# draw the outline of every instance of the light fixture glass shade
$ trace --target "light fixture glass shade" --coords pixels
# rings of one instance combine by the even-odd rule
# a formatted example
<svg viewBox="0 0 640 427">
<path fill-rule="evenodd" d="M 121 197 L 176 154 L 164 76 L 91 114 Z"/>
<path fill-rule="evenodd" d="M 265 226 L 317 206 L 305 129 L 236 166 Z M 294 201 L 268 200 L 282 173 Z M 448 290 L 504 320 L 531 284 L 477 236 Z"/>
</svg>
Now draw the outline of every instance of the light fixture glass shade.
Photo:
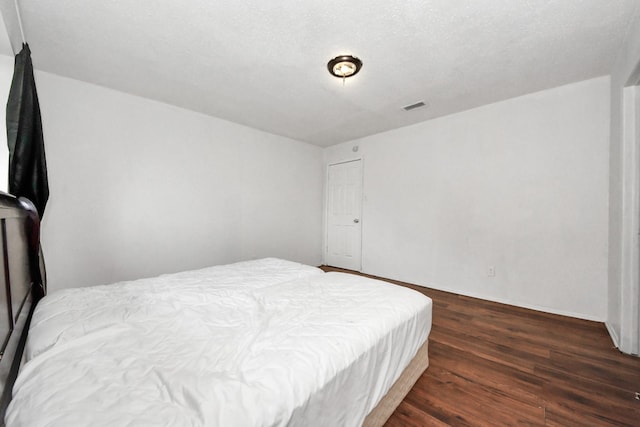
<svg viewBox="0 0 640 427">
<path fill-rule="evenodd" d="M 344 61 L 336 64 L 333 68 L 333 74 L 342 77 L 347 77 L 352 75 L 356 71 L 356 67 L 354 63 Z"/>
<path fill-rule="evenodd" d="M 358 73 L 362 66 L 362 61 L 359 59 L 350 55 L 341 55 L 329 61 L 327 65 L 329 71 L 332 75 L 336 77 L 343 78 L 350 77 Z"/>
</svg>

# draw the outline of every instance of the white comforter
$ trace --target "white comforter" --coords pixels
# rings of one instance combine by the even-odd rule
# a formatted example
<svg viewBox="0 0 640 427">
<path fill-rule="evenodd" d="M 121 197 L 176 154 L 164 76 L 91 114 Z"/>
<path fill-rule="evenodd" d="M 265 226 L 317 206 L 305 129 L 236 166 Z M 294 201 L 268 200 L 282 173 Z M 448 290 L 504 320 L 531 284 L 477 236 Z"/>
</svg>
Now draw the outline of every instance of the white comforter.
<svg viewBox="0 0 640 427">
<path fill-rule="evenodd" d="M 431 301 L 415 291 L 352 275 L 331 273 L 281 260 L 269 259 L 104 286 L 60 291 L 44 298 L 36 309 L 29 338 L 27 361 L 14 387 L 14 396 L 6 415 L 7 426 L 340 426 L 358 426 L 390 387 L 426 339 L 431 328 Z"/>
</svg>

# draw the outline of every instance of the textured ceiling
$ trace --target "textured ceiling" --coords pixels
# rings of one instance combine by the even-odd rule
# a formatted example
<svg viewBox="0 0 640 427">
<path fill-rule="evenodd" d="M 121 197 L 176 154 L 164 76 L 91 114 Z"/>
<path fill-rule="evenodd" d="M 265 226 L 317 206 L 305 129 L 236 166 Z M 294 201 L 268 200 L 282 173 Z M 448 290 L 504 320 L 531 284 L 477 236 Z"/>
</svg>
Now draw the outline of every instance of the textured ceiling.
<svg viewBox="0 0 640 427">
<path fill-rule="evenodd" d="M 640 0 L 375 0 L 283 0 L 276 2 L 260 0 L 222 1 L 202 0 L 180 1 L 137 0 L 21 0 L 20 4 L 25 30 L 38 69 L 147 97 L 321 146 L 326 146 L 504 99 L 572 82 L 608 74 L 631 21 L 639 17 Z M 348 52 L 363 59 L 363 70 L 343 86 L 342 81 L 329 75 L 325 67 L 329 58 Z M 430 107 L 406 112 L 401 107 L 424 99 Z"/>
</svg>

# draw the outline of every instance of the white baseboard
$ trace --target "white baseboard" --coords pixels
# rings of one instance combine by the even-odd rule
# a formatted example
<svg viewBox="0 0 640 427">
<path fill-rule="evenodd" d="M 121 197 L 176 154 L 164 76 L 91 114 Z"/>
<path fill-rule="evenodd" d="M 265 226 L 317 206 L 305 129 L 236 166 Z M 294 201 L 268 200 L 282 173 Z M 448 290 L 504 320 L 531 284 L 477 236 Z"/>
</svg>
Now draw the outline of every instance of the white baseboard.
<svg viewBox="0 0 640 427">
<path fill-rule="evenodd" d="M 525 304 L 508 299 L 489 297 L 485 295 L 476 294 L 471 292 L 460 292 L 460 290 L 452 289 L 445 287 L 440 287 L 430 283 L 429 286 L 417 285 L 420 286 L 425 287 L 475 298 L 499 303 L 538 311 L 553 314 L 597 322 L 604 323 L 606 319 L 582 313 L 578 313 L 541 306 L 530 304 Z"/>
<path fill-rule="evenodd" d="M 607 330 L 612 340 L 615 347 L 619 349 L 619 338 L 615 330 L 609 323 L 610 322 L 605 321 L 604 323 Z"/>
</svg>

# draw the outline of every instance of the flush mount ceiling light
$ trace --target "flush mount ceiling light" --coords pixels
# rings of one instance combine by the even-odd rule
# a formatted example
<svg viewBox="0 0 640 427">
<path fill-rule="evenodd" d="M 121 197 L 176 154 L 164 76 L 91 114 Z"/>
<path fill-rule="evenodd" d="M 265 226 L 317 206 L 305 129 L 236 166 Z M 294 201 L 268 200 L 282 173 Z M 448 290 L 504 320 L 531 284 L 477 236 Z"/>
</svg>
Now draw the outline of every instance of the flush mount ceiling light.
<svg viewBox="0 0 640 427">
<path fill-rule="evenodd" d="M 329 71 L 333 76 L 344 79 L 352 76 L 358 73 L 362 66 L 362 61 L 359 59 L 351 55 L 342 55 L 334 58 L 328 62 L 327 67 Z"/>
</svg>

